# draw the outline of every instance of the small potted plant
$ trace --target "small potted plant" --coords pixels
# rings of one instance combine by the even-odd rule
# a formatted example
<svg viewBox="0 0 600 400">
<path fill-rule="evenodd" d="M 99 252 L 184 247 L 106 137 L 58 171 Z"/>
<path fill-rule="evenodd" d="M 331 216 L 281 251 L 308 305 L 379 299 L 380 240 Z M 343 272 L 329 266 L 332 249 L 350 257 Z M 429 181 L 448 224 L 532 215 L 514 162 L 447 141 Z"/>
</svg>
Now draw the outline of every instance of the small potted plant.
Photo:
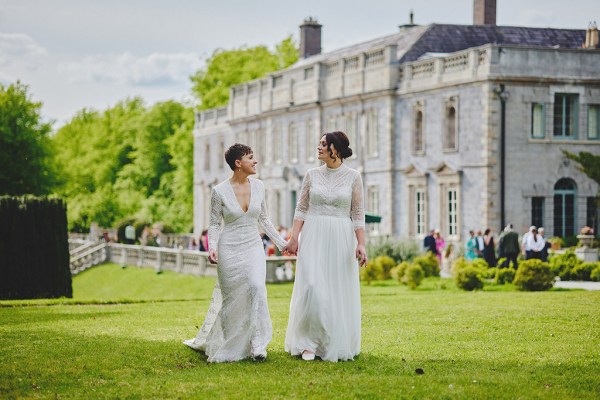
<svg viewBox="0 0 600 400">
<path fill-rule="evenodd" d="M 551 244 L 551 248 L 553 251 L 560 250 L 564 243 L 563 239 L 559 237 L 553 237 L 547 240 Z"/>
</svg>

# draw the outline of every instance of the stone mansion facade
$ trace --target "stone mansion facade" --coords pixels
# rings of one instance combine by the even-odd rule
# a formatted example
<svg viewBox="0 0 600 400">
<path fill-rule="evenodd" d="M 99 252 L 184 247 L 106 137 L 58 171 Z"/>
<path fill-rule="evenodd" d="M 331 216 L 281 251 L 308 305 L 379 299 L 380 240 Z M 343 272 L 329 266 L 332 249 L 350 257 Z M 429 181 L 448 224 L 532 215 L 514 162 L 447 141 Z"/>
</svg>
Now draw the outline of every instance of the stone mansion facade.
<svg viewBox="0 0 600 400">
<path fill-rule="evenodd" d="M 544 226 L 548 237 L 577 234 L 582 225 L 595 224 L 598 186 L 561 153 L 587 151 L 600 156 L 600 54 L 597 29 L 579 30 L 495 26 L 495 0 L 493 20 L 475 20 L 474 25 L 404 25 L 397 33 L 322 54 L 320 47 L 321 25 L 310 19 L 301 26 L 301 60 L 287 69 L 232 88 L 228 106 L 196 113 L 194 136 L 194 226 L 197 233 L 208 226 L 211 187 L 231 176 L 222 154 L 235 141 L 251 145 L 258 160 L 258 177 L 265 182 L 269 212 L 273 223 L 290 227 L 305 170 L 319 165 L 315 152 L 321 133 L 340 129 L 348 134 L 354 154 L 346 163 L 363 174 L 366 211 L 382 216 L 381 223 L 367 227 L 374 233 L 421 239 L 429 229 L 439 228 L 447 241 L 464 241 L 469 230 L 490 228 L 496 233 L 509 222 L 523 233 L 529 225 Z"/>
</svg>

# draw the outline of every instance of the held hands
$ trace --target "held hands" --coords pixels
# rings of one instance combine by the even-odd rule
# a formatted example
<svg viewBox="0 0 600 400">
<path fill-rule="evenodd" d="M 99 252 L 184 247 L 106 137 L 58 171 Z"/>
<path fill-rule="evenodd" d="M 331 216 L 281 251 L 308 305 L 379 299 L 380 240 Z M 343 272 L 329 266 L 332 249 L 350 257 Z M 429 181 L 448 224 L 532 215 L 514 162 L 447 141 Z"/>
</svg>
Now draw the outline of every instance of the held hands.
<svg viewBox="0 0 600 400">
<path fill-rule="evenodd" d="M 282 249 L 282 253 L 292 255 L 297 255 L 298 245 L 298 240 L 292 237 L 287 243 L 285 247 Z"/>
<path fill-rule="evenodd" d="M 215 249 L 210 249 L 209 251 L 209 255 L 208 259 L 211 264 L 217 264 L 218 260 L 217 253 Z"/>
<path fill-rule="evenodd" d="M 356 250 L 356 258 L 358 259 L 360 267 L 365 266 L 368 262 L 365 246 L 361 244 L 358 244 Z"/>
</svg>

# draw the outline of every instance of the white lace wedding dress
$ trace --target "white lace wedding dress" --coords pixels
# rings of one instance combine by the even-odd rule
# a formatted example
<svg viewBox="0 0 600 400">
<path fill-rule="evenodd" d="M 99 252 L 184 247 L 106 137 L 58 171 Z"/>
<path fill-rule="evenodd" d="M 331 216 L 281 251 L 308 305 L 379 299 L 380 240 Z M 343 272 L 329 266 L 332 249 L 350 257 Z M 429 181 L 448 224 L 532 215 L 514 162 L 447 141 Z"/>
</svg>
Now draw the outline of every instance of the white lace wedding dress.
<svg viewBox="0 0 600 400">
<path fill-rule="evenodd" d="M 285 246 L 285 242 L 280 236 L 268 218 L 264 198 L 264 184 L 257 179 L 249 178 L 251 195 L 248 211 L 244 212 L 240 206 L 229 180 L 223 182 L 213 188 L 211 196 L 211 210 L 209 230 L 209 248 L 218 248 L 217 280 L 208 312 L 196 338 L 183 342 L 191 348 L 205 352 L 209 362 L 225 362 L 266 355 L 266 350 L 272 335 L 272 327 L 267 302 L 265 253 L 258 229 L 259 225 L 280 249 Z M 224 221 L 223 229 L 220 222 Z"/>
<path fill-rule="evenodd" d="M 313 351 L 320 358 L 327 361 L 350 360 L 360 352 L 361 330 L 361 315 L 359 269 L 355 254 L 357 242 L 354 230 L 365 226 L 362 180 L 359 172 L 342 165 L 334 170 L 324 166 L 309 170 L 304 179 L 294 218 L 304 220 L 299 240 L 299 247 L 294 287 L 290 307 L 290 313 L 285 342 L 285 350 L 292 355 L 299 355 L 305 350 Z"/>
</svg>

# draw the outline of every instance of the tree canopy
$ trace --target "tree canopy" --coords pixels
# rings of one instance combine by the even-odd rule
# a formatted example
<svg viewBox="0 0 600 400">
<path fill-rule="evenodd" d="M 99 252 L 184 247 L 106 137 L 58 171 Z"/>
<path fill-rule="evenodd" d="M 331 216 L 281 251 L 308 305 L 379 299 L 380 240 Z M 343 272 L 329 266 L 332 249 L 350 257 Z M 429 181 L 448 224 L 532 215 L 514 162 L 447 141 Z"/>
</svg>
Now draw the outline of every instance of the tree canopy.
<svg viewBox="0 0 600 400">
<path fill-rule="evenodd" d="M 190 231 L 192 224 L 193 147 L 192 143 L 193 111 L 177 102 L 169 101 L 146 107 L 141 99 L 135 98 L 123 101 L 101 113 L 96 111 L 82 110 L 68 123 L 59 129 L 53 139 L 57 149 L 57 160 L 64 174 L 64 184 L 56 191 L 68 201 L 68 216 L 70 229 L 87 230 L 92 222 L 97 222 L 102 226 L 112 226 L 121 219 L 132 218 L 149 222 L 160 221 L 179 231 Z"/>
<path fill-rule="evenodd" d="M 270 50 L 265 46 L 247 47 L 231 50 L 217 49 L 206 62 L 206 67 L 197 71 L 191 78 L 193 84 L 192 91 L 201 102 L 199 109 L 203 110 L 226 105 L 229 99 L 229 91 L 232 86 L 251 80 L 261 78 L 270 72 L 286 68 L 296 62 L 298 58 L 298 49 L 294 39 L 290 36 L 275 46 L 274 52 Z"/>
<path fill-rule="evenodd" d="M 567 151 L 562 152 L 570 159 L 577 162 L 579 165 L 579 169 L 584 173 L 591 179 L 600 185 L 600 156 L 592 154 L 588 152 L 581 152 L 577 154 L 571 153 Z"/>
<path fill-rule="evenodd" d="M 42 195 L 49 194 L 57 181 L 57 174 L 53 162 L 53 153 L 49 135 L 51 128 L 50 124 L 42 121 L 41 112 L 42 103 L 31 100 L 28 86 L 19 82 L 6 86 L 0 84 L 0 194 L 15 195 L 22 195 L 27 194 Z"/>
</svg>

